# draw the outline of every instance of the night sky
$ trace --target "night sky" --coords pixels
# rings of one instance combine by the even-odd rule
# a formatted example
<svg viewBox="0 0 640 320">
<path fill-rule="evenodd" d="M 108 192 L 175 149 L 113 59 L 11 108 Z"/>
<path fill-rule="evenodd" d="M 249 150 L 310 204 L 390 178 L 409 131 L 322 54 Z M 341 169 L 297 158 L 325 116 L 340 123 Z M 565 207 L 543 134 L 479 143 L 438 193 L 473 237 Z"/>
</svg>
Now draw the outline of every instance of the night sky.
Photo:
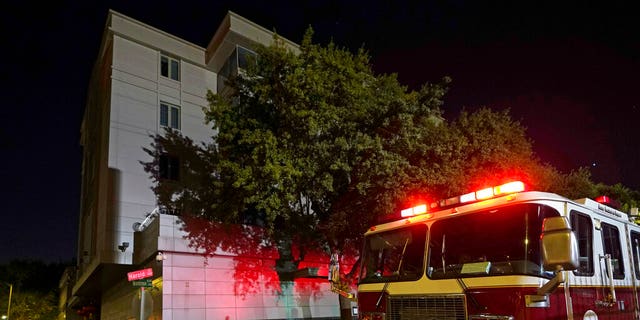
<svg viewBox="0 0 640 320">
<path fill-rule="evenodd" d="M 81 161 L 79 132 L 91 68 L 96 58 L 109 8 L 205 48 L 228 9 L 295 42 L 299 42 L 308 25 L 314 28 L 316 41 L 326 44 L 330 40 L 353 51 L 361 47 L 369 51 L 376 73 L 397 73 L 401 82 L 416 90 L 422 83 L 450 76 L 454 80 L 445 99 L 445 117 L 452 119 L 463 109 L 472 110 L 482 105 L 498 109 L 509 108 L 513 117 L 526 126 L 539 158 L 565 171 L 589 166 L 595 181 L 611 184 L 619 183 L 640 190 L 640 60 L 640 23 L 630 5 L 613 1 L 604 2 L 599 6 L 576 2 L 572 4 L 508 1 L 371 1 L 178 1 L 46 2 L 12 1 L 3 5 L 1 70 L 4 105 L 0 109 L 0 163 L 1 193 L 4 206 L 0 231 L 0 264 L 19 258 L 41 259 L 50 262 L 66 262 L 75 257 L 79 204 Z"/>
</svg>

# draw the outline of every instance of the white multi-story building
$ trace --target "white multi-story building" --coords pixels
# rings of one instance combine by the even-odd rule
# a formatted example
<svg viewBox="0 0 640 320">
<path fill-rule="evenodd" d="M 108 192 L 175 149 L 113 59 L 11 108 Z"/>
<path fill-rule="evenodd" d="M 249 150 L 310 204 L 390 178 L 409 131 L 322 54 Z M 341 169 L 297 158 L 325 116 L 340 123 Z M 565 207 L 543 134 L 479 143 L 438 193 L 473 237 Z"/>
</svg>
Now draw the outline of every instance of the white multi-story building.
<svg viewBox="0 0 640 320">
<path fill-rule="evenodd" d="M 205 124 L 202 108 L 207 106 L 206 90 L 217 92 L 224 89 L 224 78 L 240 69 L 245 54 L 252 54 L 251 48 L 257 43 L 266 45 L 273 41 L 273 33 L 229 11 L 206 48 L 191 43 L 116 12 L 110 10 L 89 87 L 86 109 L 81 128 L 83 157 L 77 269 L 65 274 L 61 285 L 64 292 L 61 296 L 61 318 L 122 319 L 278 319 L 339 318 L 338 296 L 333 294 L 326 279 L 303 279 L 313 285 L 291 285 L 289 290 L 273 290 L 276 279 L 267 275 L 273 273 L 274 257 L 239 257 L 259 273 L 248 279 L 241 279 L 237 255 L 223 253 L 207 259 L 190 247 L 179 224 L 179 217 L 167 214 L 149 215 L 157 206 L 151 179 L 140 163 L 153 160 L 142 148 L 150 148 L 152 135 L 164 132 L 164 127 L 175 128 L 196 141 L 207 141 L 213 133 L 211 127 Z M 152 270 L 151 287 L 137 287 L 126 277 L 130 271 Z M 171 159 L 159 159 L 166 178 L 174 178 L 176 162 Z M 320 265 L 327 261 L 307 261 L 307 266 Z M 297 44 L 286 42 L 296 51 Z M 241 291 L 249 283 L 252 289 Z M 135 285 L 149 285 L 142 281 Z"/>
</svg>

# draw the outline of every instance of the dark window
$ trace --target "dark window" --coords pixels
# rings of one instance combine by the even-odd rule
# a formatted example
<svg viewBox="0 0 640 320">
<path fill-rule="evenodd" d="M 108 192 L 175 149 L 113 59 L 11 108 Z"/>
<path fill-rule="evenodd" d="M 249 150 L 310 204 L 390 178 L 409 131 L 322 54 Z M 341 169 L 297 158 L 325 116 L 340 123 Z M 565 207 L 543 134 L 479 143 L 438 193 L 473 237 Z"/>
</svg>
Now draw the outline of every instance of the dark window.
<svg viewBox="0 0 640 320">
<path fill-rule="evenodd" d="M 163 56 L 161 58 L 161 75 L 165 77 L 168 77 L 169 75 L 169 61 L 167 57 Z"/>
<path fill-rule="evenodd" d="M 178 157 L 168 155 L 160 155 L 159 160 L 159 177 L 162 179 L 175 180 L 179 180 L 180 166 L 180 162 Z"/>
<path fill-rule="evenodd" d="M 179 65 L 179 61 L 175 59 L 165 56 L 161 56 L 160 67 L 160 71 L 162 76 L 178 81 L 180 80 L 179 78 L 180 70 Z"/>
<path fill-rule="evenodd" d="M 616 279 L 624 279 L 624 262 L 622 254 L 620 239 L 618 228 L 612 225 L 603 222 L 601 225 L 602 227 L 602 236 L 604 251 L 605 254 L 609 254 L 611 257 L 611 263 L 613 267 L 613 277 Z M 605 263 L 604 258 L 601 263 Z"/>
<path fill-rule="evenodd" d="M 635 273 L 636 279 L 640 279 L 640 260 L 639 262 L 640 254 L 640 233 L 633 231 L 630 234 L 633 251 L 632 253 L 635 269 Z"/>
<path fill-rule="evenodd" d="M 238 46 L 237 48 L 238 62 L 238 67 L 245 70 L 248 69 L 250 63 L 255 63 L 256 55 L 256 53 L 252 51 L 242 47 Z"/>
<path fill-rule="evenodd" d="M 227 82 L 246 70 L 250 65 L 251 63 L 255 63 L 257 55 L 256 53 L 240 46 L 236 46 L 236 48 L 227 59 L 218 73 L 217 90 L 218 93 L 222 93 L 227 86 Z"/>
<path fill-rule="evenodd" d="M 169 128 L 180 130 L 181 125 L 180 124 L 180 106 L 172 105 L 167 103 L 161 102 L 160 107 L 160 125 L 166 127 L 171 127 Z"/>
<path fill-rule="evenodd" d="M 178 81 L 179 79 L 179 64 L 177 60 L 175 60 L 171 59 L 171 69 L 170 75 L 171 79 Z"/>
<path fill-rule="evenodd" d="M 578 269 L 574 271 L 574 275 L 585 276 L 594 276 L 593 257 L 593 228 L 591 218 L 587 215 L 575 211 L 571 211 L 570 216 L 571 224 L 573 231 L 576 236 L 578 243 L 579 261 L 579 265 Z"/>
<path fill-rule="evenodd" d="M 168 126 L 169 120 L 169 107 L 167 104 L 161 103 L 160 108 L 160 125 L 164 126 Z"/>
</svg>

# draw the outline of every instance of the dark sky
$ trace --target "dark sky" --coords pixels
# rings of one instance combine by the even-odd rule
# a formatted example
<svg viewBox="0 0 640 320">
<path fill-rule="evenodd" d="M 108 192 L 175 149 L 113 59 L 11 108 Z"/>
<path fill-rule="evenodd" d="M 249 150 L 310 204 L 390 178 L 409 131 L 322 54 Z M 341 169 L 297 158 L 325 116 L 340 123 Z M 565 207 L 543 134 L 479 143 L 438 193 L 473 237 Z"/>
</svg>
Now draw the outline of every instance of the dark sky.
<svg viewBox="0 0 640 320">
<path fill-rule="evenodd" d="M 46 2 L 14 1 L 4 4 L 1 32 L 3 41 L 1 69 L 4 104 L 0 109 L 0 174 L 4 207 L 0 235 L 0 264 L 16 258 L 43 259 L 50 262 L 68 261 L 75 257 L 79 203 L 81 157 L 79 130 L 91 68 L 95 59 L 109 8 L 201 46 L 206 46 L 227 10 L 231 10 L 298 43 L 309 24 L 314 27 L 317 42 L 325 43 L 332 39 L 339 45 L 355 50 L 362 46 L 370 52 L 374 69 L 379 73 L 398 73 L 400 81 L 413 88 L 449 75 L 453 81 L 444 105 L 445 117 L 452 119 L 462 110 L 486 106 L 498 109 L 509 108 L 513 117 L 527 127 L 539 157 L 565 171 L 588 165 L 596 181 L 612 184 L 620 182 L 635 189 L 640 189 L 640 65 L 640 23 L 630 5 L 609 0 L 598 5 L 577 2 L 569 4 L 534 1 L 316 1 L 185 1 L 167 1 L 50 1 Z"/>
</svg>

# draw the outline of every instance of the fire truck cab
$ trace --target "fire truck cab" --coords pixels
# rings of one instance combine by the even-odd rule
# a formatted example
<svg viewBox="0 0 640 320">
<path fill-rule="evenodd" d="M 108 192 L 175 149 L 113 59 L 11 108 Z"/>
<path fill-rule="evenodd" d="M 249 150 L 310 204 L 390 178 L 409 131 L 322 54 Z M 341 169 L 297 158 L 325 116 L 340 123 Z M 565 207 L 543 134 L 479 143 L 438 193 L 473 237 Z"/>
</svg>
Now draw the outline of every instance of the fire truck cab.
<svg viewBox="0 0 640 320">
<path fill-rule="evenodd" d="M 638 288 L 640 284 L 640 227 L 629 219 L 630 215 L 590 199 L 570 200 L 556 194 L 526 190 L 522 182 L 513 182 L 429 204 L 425 204 L 402 210 L 400 219 L 371 227 L 365 234 L 357 296 L 359 319 L 384 320 L 443 319 L 640 319 Z"/>
</svg>

